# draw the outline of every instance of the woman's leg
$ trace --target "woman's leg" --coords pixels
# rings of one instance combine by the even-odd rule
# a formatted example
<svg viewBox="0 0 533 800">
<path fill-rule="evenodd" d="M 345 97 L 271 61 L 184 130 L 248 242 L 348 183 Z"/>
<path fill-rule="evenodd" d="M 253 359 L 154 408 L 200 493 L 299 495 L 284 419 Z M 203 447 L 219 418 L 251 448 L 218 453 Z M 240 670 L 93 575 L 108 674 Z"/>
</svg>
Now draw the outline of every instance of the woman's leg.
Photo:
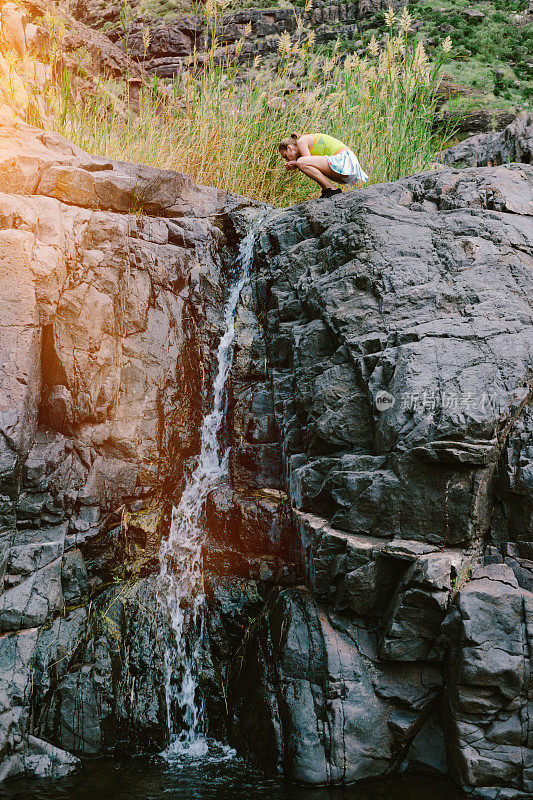
<svg viewBox="0 0 533 800">
<path fill-rule="evenodd" d="M 302 156 L 297 161 L 298 168 L 306 175 L 316 182 L 324 189 L 333 189 L 335 188 L 330 179 L 335 180 L 339 182 L 339 175 L 332 170 L 326 157 L 324 156 Z"/>
</svg>

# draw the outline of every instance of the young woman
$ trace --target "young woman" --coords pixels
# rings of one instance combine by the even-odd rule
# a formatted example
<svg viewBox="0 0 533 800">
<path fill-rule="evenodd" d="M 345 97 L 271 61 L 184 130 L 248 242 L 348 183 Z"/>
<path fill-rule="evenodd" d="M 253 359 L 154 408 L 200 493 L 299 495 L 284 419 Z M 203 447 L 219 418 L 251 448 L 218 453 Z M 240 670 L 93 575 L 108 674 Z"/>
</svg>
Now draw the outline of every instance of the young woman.
<svg viewBox="0 0 533 800">
<path fill-rule="evenodd" d="M 342 189 L 335 189 L 331 181 L 346 184 L 355 184 L 357 180 L 368 182 L 368 175 L 363 171 L 355 154 L 341 141 L 326 134 L 306 134 L 299 137 L 295 134 L 283 139 L 278 146 L 280 154 L 286 161 L 286 169 L 298 169 L 321 186 L 322 190 L 320 197 L 329 197 L 341 193 Z"/>
</svg>

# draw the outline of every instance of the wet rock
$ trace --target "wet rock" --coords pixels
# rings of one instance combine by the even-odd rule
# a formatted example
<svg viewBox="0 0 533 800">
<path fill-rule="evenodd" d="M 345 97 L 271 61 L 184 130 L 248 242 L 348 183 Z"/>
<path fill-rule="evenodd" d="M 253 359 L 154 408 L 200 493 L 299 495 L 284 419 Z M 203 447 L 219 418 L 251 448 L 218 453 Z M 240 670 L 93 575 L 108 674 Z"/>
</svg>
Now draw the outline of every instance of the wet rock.
<svg viewBox="0 0 533 800">
<path fill-rule="evenodd" d="M 274 578 L 280 580 L 280 576 L 271 574 L 270 579 L 256 575 L 255 579 L 250 576 L 238 577 L 233 570 L 227 575 L 207 571 L 205 580 L 208 608 L 207 625 L 209 641 L 210 664 L 207 670 L 205 664 L 199 680 L 206 704 L 210 734 L 221 739 L 227 738 L 228 711 L 227 684 L 230 663 L 250 624 L 260 613 L 271 590 Z"/>
<path fill-rule="evenodd" d="M 265 766 L 282 770 L 295 779 L 307 783 L 343 782 L 386 772 L 391 735 L 386 725 L 384 705 L 374 694 L 363 660 L 354 646 L 332 630 L 324 618 L 320 618 L 309 597 L 302 589 L 293 593 L 285 593 L 271 602 L 236 657 L 236 663 L 230 678 L 230 705 L 233 722 L 233 739 L 240 748 L 251 753 Z M 327 674 L 329 685 L 323 685 Z M 336 732 L 330 739 L 330 731 Z"/>
<path fill-rule="evenodd" d="M 397 763 L 438 703 L 439 677 L 418 668 L 405 670 L 403 665 L 394 672 L 380 669 L 372 639 L 366 632 L 329 616 L 316 605 L 305 589 L 297 588 L 272 595 L 260 617 L 253 623 L 231 666 L 229 686 L 230 732 L 235 744 L 262 765 L 308 784 L 343 783 L 385 773 Z"/>
<path fill-rule="evenodd" d="M 45 701 L 50 695 L 58 680 L 62 678 L 81 655 L 82 647 L 85 641 L 88 616 L 87 608 L 77 607 L 55 618 L 51 624 L 41 627 L 39 631 L 33 666 L 33 680 L 31 688 L 31 700 L 35 716 L 38 721 L 42 715 Z"/>
<path fill-rule="evenodd" d="M 225 542 L 245 553 L 287 555 L 294 547 L 294 536 L 292 516 L 286 493 L 269 487 L 253 492 L 234 492 L 231 487 L 220 487 L 210 495 L 207 507 L 207 515 L 210 528 L 217 543 Z"/>
<path fill-rule="evenodd" d="M 56 629 L 45 638 L 40 646 L 40 681 L 36 690 L 43 697 L 37 720 L 38 731 L 45 739 L 78 755 L 120 752 L 153 752 L 164 748 L 166 733 L 166 712 L 164 692 L 164 641 L 167 634 L 159 617 L 153 582 L 142 580 L 136 583 L 118 585 L 102 593 L 92 607 L 85 622 L 85 608 L 81 612 L 82 625 L 75 626 L 80 610 L 71 612 L 70 623 Z M 67 667 L 58 674 L 53 671 L 54 661 L 45 662 L 47 642 L 55 643 L 58 654 L 67 648 Z M 45 689 L 51 683 L 53 691 Z M 79 638 L 80 629 L 84 637 Z"/>
<path fill-rule="evenodd" d="M 60 778 L 72 772 L 81 762 L 77 757 L 34 736 L 29 736 L 27 742 L 28 747 L 24 753 L 24 766 L 26 771 L 38 778 Z"/>
<path fill-rule="evenodd" d="M 84 755 L 93 755 L 101 752 L 103 743 L 99 716 L 108 716 L 110 710 L 106 691 L 98 690 L 97 685 L 101 682 L 99 674 L 92 665 L 83 665 L 82 667 L 69 673 L 64 677 L 55 690 L 46 732 L 49 737 L 53 736 L 53 727 L 59 731 L 58 740 L 63 748 Z M 79 708 L 83 709 L 80 717 Z"/>
<path fill-rule="evenodd" d="M 23 734 L 30 709 L 31 693 L 31 678 L 33 661 L 39 632 L 35 627 L 24 631 L 4 634 L 0 638 L 0 744 L 3 756 L 0 774 L 3 779 L 14 776 L 24 771 L 24 764 L 19 752 Z"/>
</svg>

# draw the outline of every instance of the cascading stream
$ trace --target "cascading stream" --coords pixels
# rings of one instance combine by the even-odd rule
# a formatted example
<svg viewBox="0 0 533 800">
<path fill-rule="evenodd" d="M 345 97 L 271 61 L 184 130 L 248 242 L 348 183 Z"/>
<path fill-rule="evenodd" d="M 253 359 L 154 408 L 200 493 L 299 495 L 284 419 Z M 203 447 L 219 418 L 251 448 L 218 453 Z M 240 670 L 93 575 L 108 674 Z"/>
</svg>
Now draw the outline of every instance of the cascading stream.
<svg viewBox="0 0 533 800">
<path fill-rule="evenodd" d="M 216 375 L 213 386 L 213 409 L 204 417 L 201 433 L 201 448 L 196 467 L 190 475 L 178 505 L 173 508 L 169 538 L 163 542 L 160 551 L 160 571 L 158 585 L 158 602 L 170 618 L 173 636 L 166 644 L 165 655 L 167 721 L 170 743 L 163 755 L 170 757 L 184 753 L 200 757 L 207 752 L 208 746 L 204 736 L 204 702 L 198 698 L 197 665 L 204 641 L 204 607 L 205 599 L 202 576 L 202 545 L 204 537 L 203 516 L 206 501 L 210 492 L 228 472 L 229 448 L 222 450 L 218 436 L 223 426 L 226 405 L 225 390 L 232 363 L 236 311 L 241 292 L 249 277 L 258 225 L 256 223 L 241 241 L 238 260 L 240 276 L 232 288 L 224 310 L 223 334 L 218 346 Z"/>
</svg>

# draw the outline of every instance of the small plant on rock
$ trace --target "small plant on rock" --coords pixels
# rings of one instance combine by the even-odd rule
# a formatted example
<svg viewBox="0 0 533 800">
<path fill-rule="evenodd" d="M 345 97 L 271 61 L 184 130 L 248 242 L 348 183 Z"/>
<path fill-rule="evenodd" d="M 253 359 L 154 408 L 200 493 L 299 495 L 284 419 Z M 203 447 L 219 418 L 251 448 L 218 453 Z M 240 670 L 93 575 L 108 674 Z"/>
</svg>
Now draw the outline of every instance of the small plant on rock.
<svg viewBox="0 0 533 800">
<path fill-rule="evenodd" d="M 456 575 L 451 582 L 452 593 L 454 594 L 460 591 L 464 586 L 470 579 L 472 575 L 473 568 L 470 564 L 466 564 Z"/>
</svg>

